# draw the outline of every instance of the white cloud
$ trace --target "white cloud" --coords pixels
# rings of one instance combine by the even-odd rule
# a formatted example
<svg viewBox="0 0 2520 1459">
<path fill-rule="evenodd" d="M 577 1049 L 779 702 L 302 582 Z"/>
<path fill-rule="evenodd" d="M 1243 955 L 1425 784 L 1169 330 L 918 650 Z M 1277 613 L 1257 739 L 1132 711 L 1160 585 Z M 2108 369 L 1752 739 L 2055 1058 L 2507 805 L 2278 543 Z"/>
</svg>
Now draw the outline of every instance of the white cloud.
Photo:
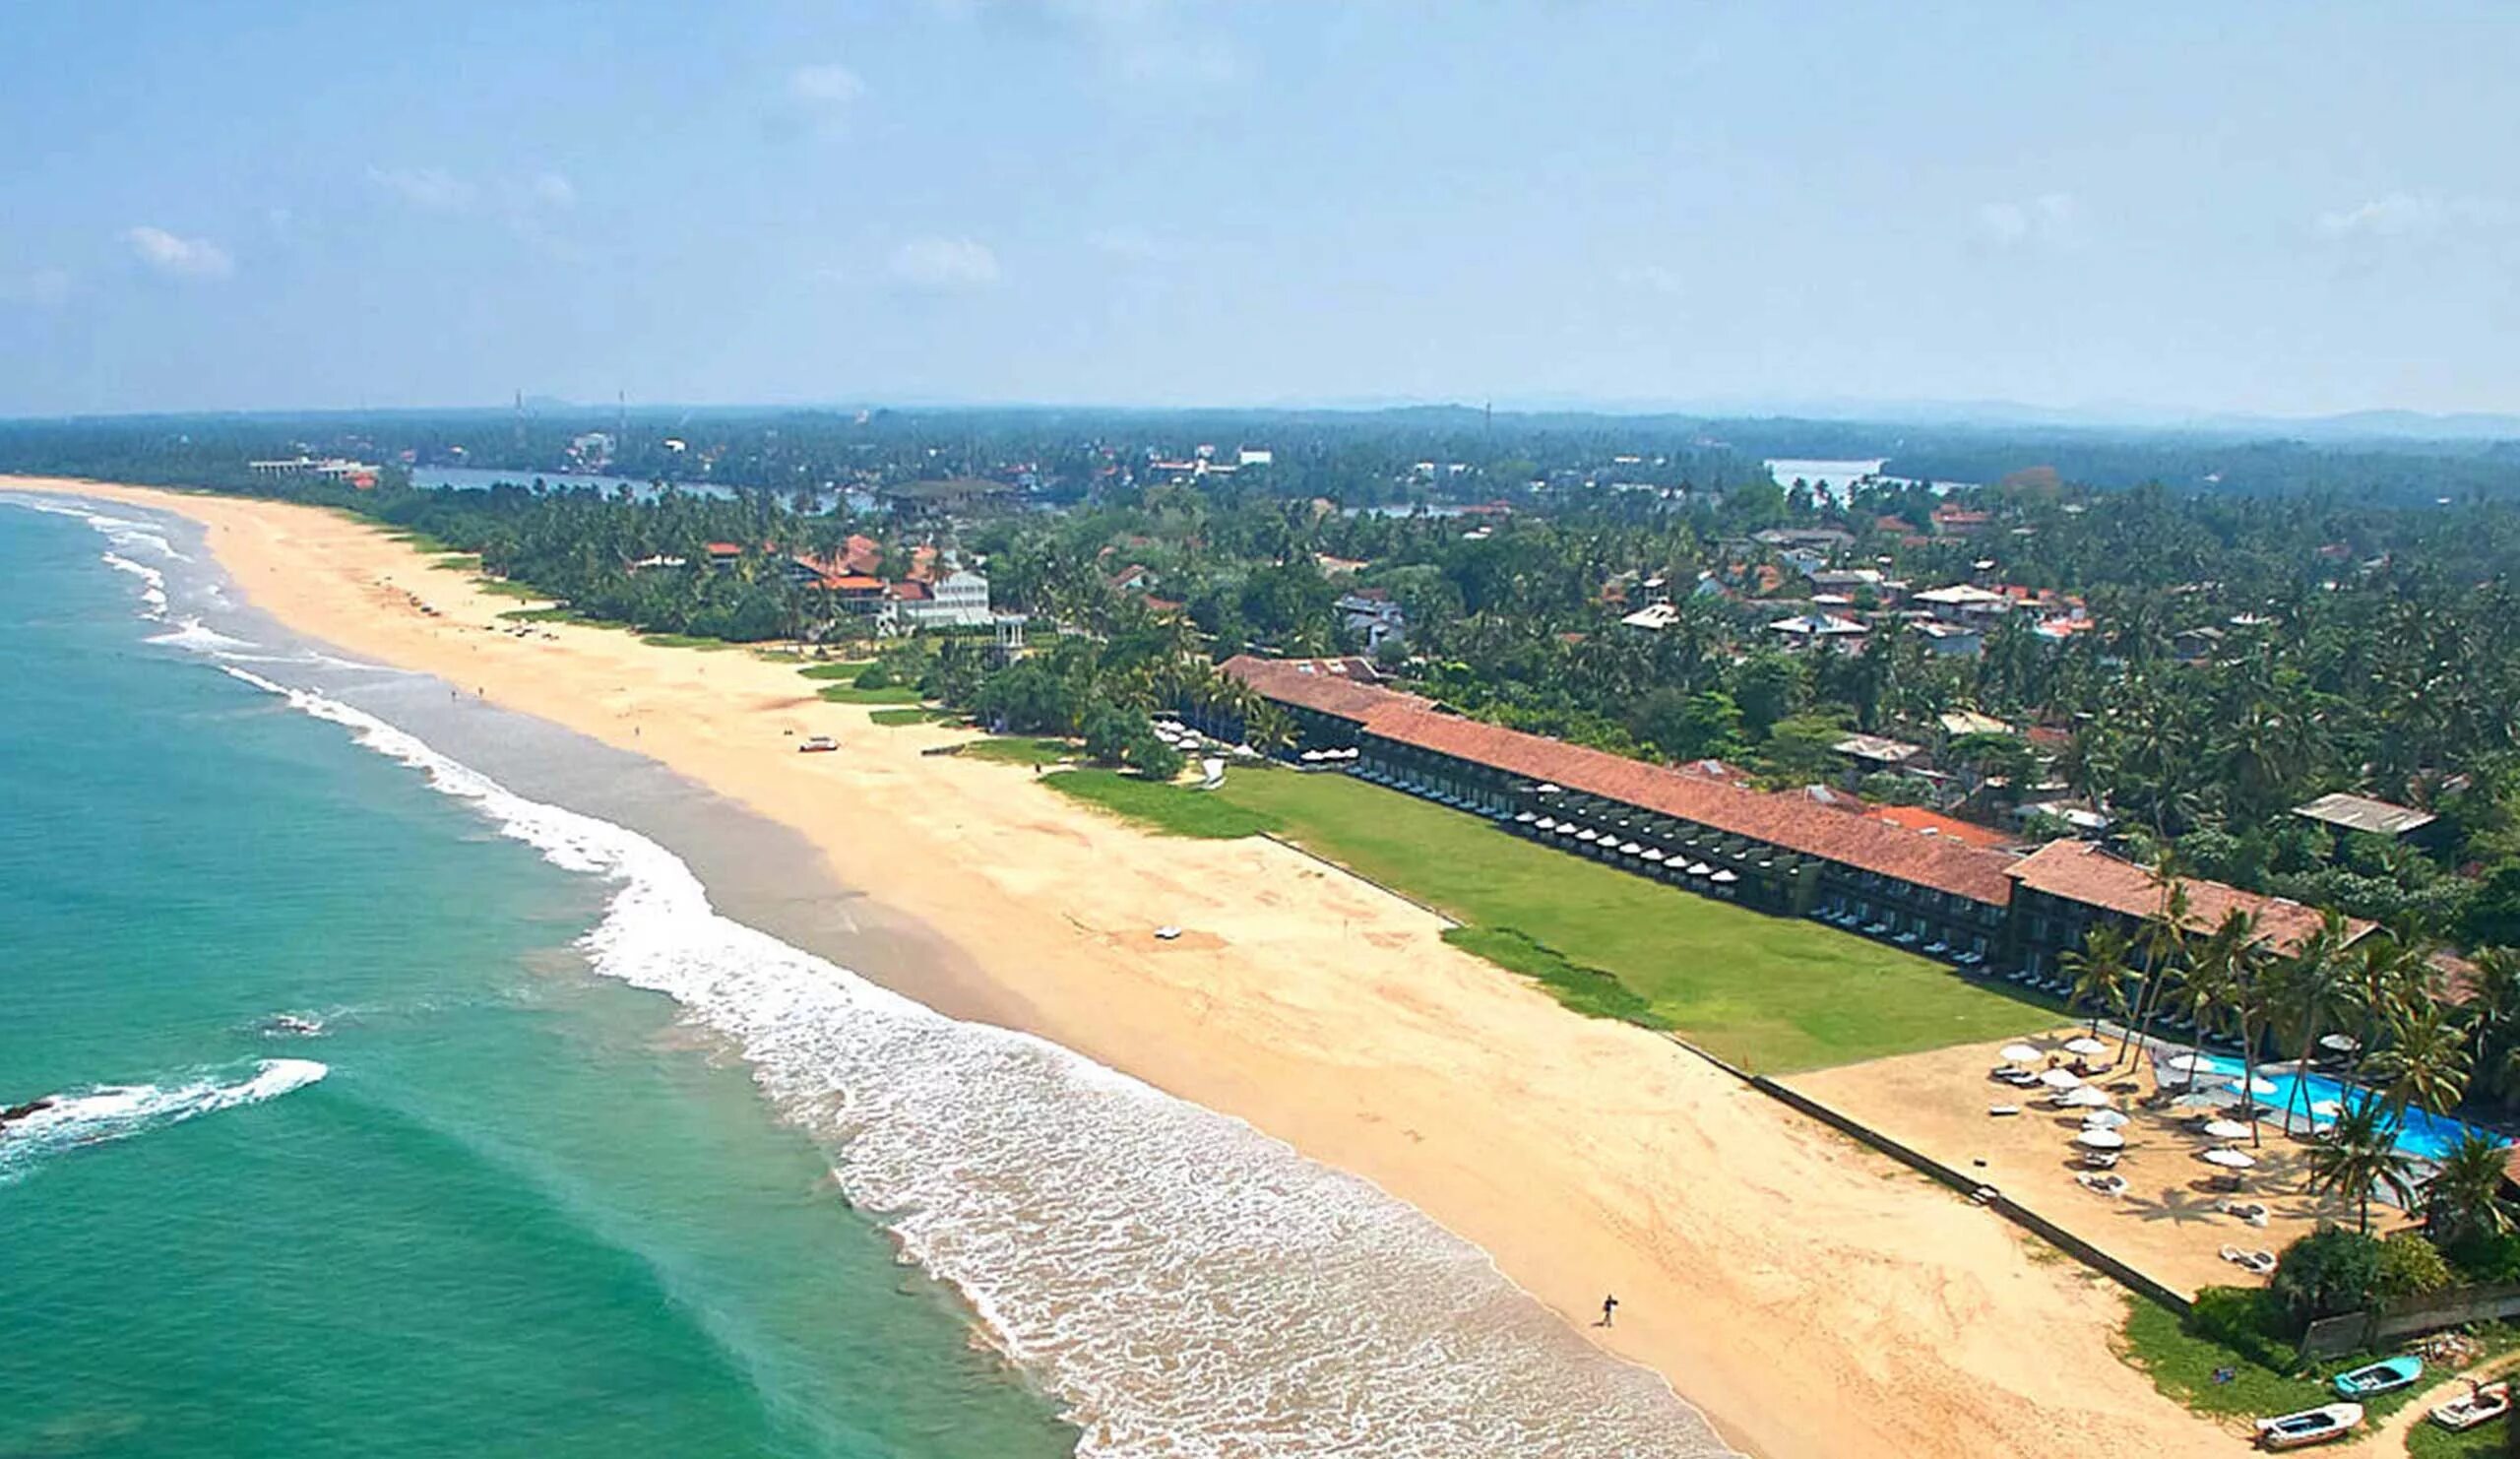
<svg viewBox="0 0 2520 1459">
<path fill-rule="evenodd" d="M 67 302 L 74 280 L 67 271 L 55 268 L 38 268 L 25 273 L 0 277 L 0 304 L 51 307 Z"/>
<path fill-rule="evenodd" d="M 408 205 L 428 211 L 454 213 L 470 209 L 477 192 L 473 184 L 436 167 L 392 169 L 370 166 L 367 175 L 371 183 Z"/>
<path fill-rule="evenodd" d="M 1999 247 L 2014 247 L 2034 243 L 2060 243 L 2072 241 L 2081 210 L 2076 199 L 2069 193 L 2051 192 L 2024 201 L 1997 201 L 1981 204 L 1975 211 L 1974 221 L 1977 233 Z"/>
<path fill-rule="evenodd" d="M 544 172 L 535 177 L 526 188 L 532 201 L 544 207 L 557 210 L 565 210 L 575 206 L 577 195 L 571 181 L 564 175 L 554 172 Z"/>
<path fill-rule="evenodd" d="M 966 291 L 993 286 L 1002 279 L 996 254 L 983 243 L 965 237 L 924 237 L 906 241 L 893 251 L 888 262 L 889 275 L 900 284 L 935 291 Z"/>
<path fill-rule="evenodd" d="M 170 276 L 205 279 L 224 278 L 233 273 L 233 261 L 223 249 L 207 238 L 188 239 L 158 227 L 140 224 L 127 230 L 122 236 L 138 258 L 150 266 Z"/>
<path fill-rule="evenodd" d="M 1087 247 L 1095 252 L 1122 262 L 1142 264 L 1165 262 L 1173 257 L 1175 251 L 1164 242 L 1141 230 L 1127 227 L 1101 228 L 1090 232 L 1084 238 Z"/>
<path fill-rule="evenodd" d="M 848 67 L 833 63 L 800 65 L 788 74 L 788 94 L 795 103 L 810 109 L 827 112 L 844 107 L 863 96 L 866 89 L 863 80 Z"/>
<path fill-rule="evenodd" d="M 1685 281 L 1677 271 L 1663 265 L 1645 264 L 1621 269 L 1616 276 L 1617 282 L 1626 287 L 1643 289 L 1667 297 L 1677 297 L 1685 291 Z"/>
<path fill-rule="evenodd" d="M 2321 213 L 2314 222 L 2314 230 L 2319 236 L 2337 239 L 2359 237 L 2398 239 L 2429 239 L 2468 225 L 2493 222 L 2499 210 L 2479 199 L 2392 193 L 2344 211 Z"/>
</svg>

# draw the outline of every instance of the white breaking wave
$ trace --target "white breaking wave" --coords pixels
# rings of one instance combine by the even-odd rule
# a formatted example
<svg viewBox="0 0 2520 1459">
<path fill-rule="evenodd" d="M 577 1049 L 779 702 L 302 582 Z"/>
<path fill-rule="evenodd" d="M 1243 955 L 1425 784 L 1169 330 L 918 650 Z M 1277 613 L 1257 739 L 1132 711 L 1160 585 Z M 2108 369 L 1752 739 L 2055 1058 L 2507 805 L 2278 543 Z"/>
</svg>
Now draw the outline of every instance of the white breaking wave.
<svg viewBox="0 0 2520 1459">
<path fill-rule="evenodd" d="M 838 1176 L 852 1199 L 884 1216 L 911 1258 L 963 1292 L 1005 1351 L 1061 1400 L 1083 1433 L 1079 1454 L 1114 1459 L 1248 1456 L 1715 1456 L 1732 1452 L 1659 1375 L 1603 1355 L 1500 1274 L 1483 1252 L 1368 1183 L 1323 1167 L 1251 1128 L 1028 1035 L 957 1022 L 715 912 L 695 874 L 665 848 L 615 824 L 525 798 L 357 708 L 225 665 L 224 671 L 349 730 L 358 743 L 407 764 L 558 865 L 616 885 L 603 921 L 584 939 L 597 972 L 670 995 L 692 1016 L 739 1043 L 764 1092 L 787 1116 L 842 1141 Z"/>
<path fill-rule="evenodd" d="M 206 1076 L 176 1085 L 106 1085 L 50 1097 L 49 1103 L 0 1128 L 0 1186 L 22 1179 L 42 1158 L 76 1146 L 120 1139 L 209 1113 L 265 1101 L 324 1079 L 329 1072 L 327 1064 L 305 1059 L 261 1060 L 250 1077 L 229 1083 Z"/>
<path fill-rule="evenodd" d="M 167 632 L 152 636 L 146 641 L 154 645 L 176 647 L 215 654 L 223 650 L 255 647 L 250 642 L 208 628 L 198 616 L 186 616 L 177 620 L 177 626 Z"/>
<path fill-rule="evenodd" d="M 147 606 L 145 616 L 162 618 L 168 606 L 164 575 L 159 570 L 124 557 L 113 551 L 107 551 L 102 556 L 102 561 L 113 568 L 140 577 L 143 583 L 141 596 Z"/>
</svg>

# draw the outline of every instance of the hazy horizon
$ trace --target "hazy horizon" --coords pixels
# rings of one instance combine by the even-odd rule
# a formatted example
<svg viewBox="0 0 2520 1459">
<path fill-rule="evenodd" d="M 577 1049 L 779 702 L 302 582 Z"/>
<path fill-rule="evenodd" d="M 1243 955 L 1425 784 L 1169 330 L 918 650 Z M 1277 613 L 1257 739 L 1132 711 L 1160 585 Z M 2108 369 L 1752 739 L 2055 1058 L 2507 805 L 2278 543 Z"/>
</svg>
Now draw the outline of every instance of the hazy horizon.
<svg viewBox="0 0 2520 1459">
<path fill-rule="evenodd" d="M 1496 401 L 1498 408 L 1967 419 L 1972 410 L 2118 422 L 2520 412 L 2520 184 L 2507 154 L 2520 114 L 2507 75 L 2520 10 L 2478 3 L 2379 10 L 2320 3 L 2227 18 L 2160 4 L 2079 13 L 1835 4 L 1645 12 L 1608 4 L 1237 8 L 1189 0 L 928 0 L 892 6 L 768 3 L 692 15 L 641 0 L 595 10 L 455 4 L 409 18 L 299 4 L 145 8 L 137 18 L 40 0 L 14 9 L 0 209 L 0 415 L 467 407 L 527 395 L 735 408 L 841 404 L 1248 410 Z"/>
</svg>

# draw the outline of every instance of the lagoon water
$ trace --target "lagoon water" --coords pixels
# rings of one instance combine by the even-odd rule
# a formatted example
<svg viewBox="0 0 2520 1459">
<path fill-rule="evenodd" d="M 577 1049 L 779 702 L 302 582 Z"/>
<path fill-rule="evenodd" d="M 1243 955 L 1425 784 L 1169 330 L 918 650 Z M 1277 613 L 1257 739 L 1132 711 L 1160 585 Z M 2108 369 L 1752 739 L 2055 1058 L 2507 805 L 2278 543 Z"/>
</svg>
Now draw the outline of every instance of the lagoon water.
<svg viewBox="0 0 2520 1459">
<path fill-rule="evenodd" d="M 479 704 L 456 686 L 341 658 L 237 605 L 185 530 L 132 512 L 0 501 L 0 1105 L 54 1099 L 0 1137 L 0 1454 L 747 1454 L 1223 1459 L 1227 1456 L 1728 1455 L 1720 1437 L 1657 1375 L 1606 1357 L 1423 1215 L 1253 1130 L 1031 1037 L 946 1018 L 761 928 L 841 949 L 858 921 L 784 837 L 654 765 Z M 724 913 L 704 874 L 739 891 Z"/>
</svg>

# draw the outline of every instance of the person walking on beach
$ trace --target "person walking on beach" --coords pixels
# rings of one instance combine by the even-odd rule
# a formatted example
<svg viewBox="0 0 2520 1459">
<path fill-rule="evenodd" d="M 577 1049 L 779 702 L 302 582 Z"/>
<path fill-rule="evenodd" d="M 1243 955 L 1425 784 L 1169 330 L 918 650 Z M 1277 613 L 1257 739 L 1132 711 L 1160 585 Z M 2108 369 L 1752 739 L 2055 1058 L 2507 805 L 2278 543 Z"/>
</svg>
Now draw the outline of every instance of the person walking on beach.
<svg viewBox="0 0 2520 1459">
<path fill-rule="evenodd" d="M 1602 1303 L 1603 1316 L 1600 1325 L 1606 1328 L 1613 1326 L 1613 1314 L 1619 1300 L 1613 1295 L 1606 1295 Z"/>
</svg>

